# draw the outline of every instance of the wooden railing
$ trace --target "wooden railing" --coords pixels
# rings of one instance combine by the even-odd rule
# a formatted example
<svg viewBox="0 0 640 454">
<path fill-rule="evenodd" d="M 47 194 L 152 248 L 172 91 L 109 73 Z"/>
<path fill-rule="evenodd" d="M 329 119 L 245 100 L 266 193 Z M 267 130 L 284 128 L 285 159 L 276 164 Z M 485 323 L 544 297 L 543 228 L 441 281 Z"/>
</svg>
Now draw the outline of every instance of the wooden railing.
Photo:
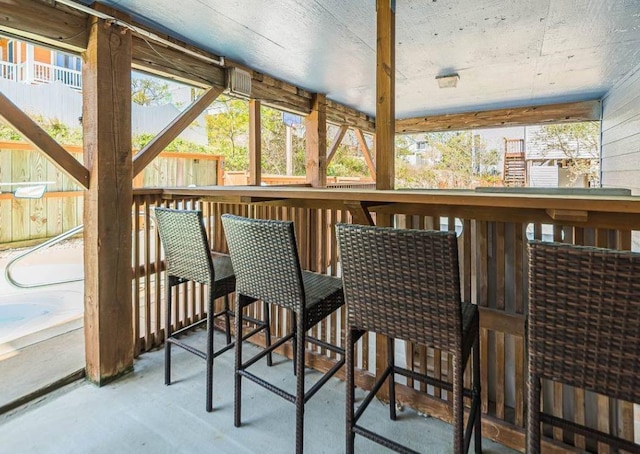
<svg viewBox="0 0 640 454">
<path fill-rule="evenodd" d="M 428 214 L 411 212 L 416 208 L 403 207 L 403 214 L 393 214 L 393 222 L 396 227 L 458 231 L 462 294 L 464 299 L 481 307 L 481 356 L 483 435 L 511 447 L 522 450 L 525 445 L 526 369 L 525 332 L 528 268 L 526 247 L 528 239 L 535 238 L 628 250 L 632 248 L 632 229 L 640 229 L 637 216 L 612 214 L 586 223 L 583 218 L 543 223 L 537 212 L 515 209 L 511 220 L 505 208 L 496 209 L 495 214 L 490 210 L 464 208 L 448 205 L 431 205 Z M 309 269 L 332 275 L 338 275 L 339 260 L 333 226 L 339 222 L 352 222 L 352 216 L 346 209 L 310 208 L 315 202 L 306 199 L 301 207 L 265 202 L 253 205 L 203 201 L 171 192 L 171 200 L 164 200 L 161 191 L 135 192 L 134 212 L 141 214 L 134 221 L 141 232 L 134 240 L 134 267 L 135 273 L 134 310 L 139 324 L 136 333 L 138 339 L 137 354 L 161 346 L 163 339 L 163 314 L 160 306 L 164 285 L 159 243 L 149 213 L 153 206 L 195 207 L 203 210 L 207 230 L 215 250 L 225 253 L 226 245 L 219 215 L 228 212 L 263 219 L 285 219 L 294 221 L 302 265 Z M 544 384 L 545 408 L 550 413 L 634 440 L 633 405 L 550 382 Z M 409 381 L 397 388 L 399 401 L 427 414 L 450 422 L 452 417 L 446 392 Z M 415 345 L 404 345 L 406 366 L 448 380 L 451 376 L 451 363 L 446 353 Z M 199 285 L 185 284 L 176 297 L 179 311 L 173 322 L 177 327 L 204 316 L 203 292 Z M 366 335 L 358 344 L 357 386 L 370 389 L 375 374 L 376 340 Z M 315 335 L 332 342 L 342 343 L 344 310 L 317 326 Z M 544 452 L 566 452 L 567 444 L 585 448 L 585 440 L 555 429 L 546 433 L 558 443 L 546 443 Z M 335 359 L 331 353 L 316 349 L 309 353 L 309 365 L 325 371 Z M 287 325 L 286 313 L 274 307 L 272 317 L 272 333 L 281 337 Z M 379 205 L 373 213 L 394 213 L 394 205 Z M 284 348 L 281 353 L 291 356 L 291 350 Z"/>
</svg>

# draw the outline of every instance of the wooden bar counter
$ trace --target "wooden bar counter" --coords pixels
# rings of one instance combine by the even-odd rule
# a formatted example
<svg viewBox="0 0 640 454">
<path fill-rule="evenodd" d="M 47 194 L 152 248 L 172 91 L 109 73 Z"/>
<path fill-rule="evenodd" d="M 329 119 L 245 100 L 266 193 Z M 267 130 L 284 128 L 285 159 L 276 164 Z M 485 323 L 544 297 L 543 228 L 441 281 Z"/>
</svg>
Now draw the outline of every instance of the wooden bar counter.
<svg viewBox="0 0 640 454">
<path fill-rule="evenodd" d="M 483 435 L 516 449 L 525 450 L 524 426 L 526 379 L 525 325 L 528 295 L 527 241 L 532 238 L 628 250 L 640 239 L 640 197 L 629 196 L 626 190 L 557 190 L 541 191 L 536 189 L 422 190 L 328 189 L 294 186 L 266 187 L 216 186 L 135 191 L 134 210 L 150 213 L 153 205 L 199 208 L 203 210 L 209 234 L 215 249 L 224 252 L 226 247 L 220 216 L 223 212 L 267 219 L 294 220 L 302 264 L 305 268 L 333 275 L 338 275 L 339 259 L 333 228 L 337 222 L 372 224 L 381 213 L 397 227 L 457 231 L 459 245 L 462 298 L 478 305 L 481 311 L 481 359 Z M 546 410 L 557 416 L 583 423 L 588 419 L 600 430 L 615 432 L 632 440 L 634 435 L 633 405 L 546 381 L 544 385 Z M 444 390 L 422 387 L 409 381 L 397 387 L 398 401 L 427 414 L 448 421 L 452 419 Z M 446 352 L 406 343 L 404 350 L 407 367 L 447 380 L 451 377 L 451 363 Z M 357 386 L 368 388 L 385 355 L 373 339 L 365 338 L 358 346 Z M 584 439 L 555 430 L 545 434 L 554 440 L 544 445 L 544 452 L 568 452 L 566 441 L 580 448 L 584 447 Z M 341 340 L 344 312 L 333 317 L 318 329 L 329 341 Z M 330 351 L 309 352 L 308 365 L 321 370 L 330 368 L 335 358 Z M 160 337 L 148 325 L 140 336 L 141 350 L 152 348 Z M 272 331 L 277 337 L 285 331 L 286 315 L 275 311 Z M 160 267 L 141 267 L 151 279 Z M 197 298 L 197 290 L 190 293 L 185 304 L 193 304 L 189 298 Z"/>
</svg>

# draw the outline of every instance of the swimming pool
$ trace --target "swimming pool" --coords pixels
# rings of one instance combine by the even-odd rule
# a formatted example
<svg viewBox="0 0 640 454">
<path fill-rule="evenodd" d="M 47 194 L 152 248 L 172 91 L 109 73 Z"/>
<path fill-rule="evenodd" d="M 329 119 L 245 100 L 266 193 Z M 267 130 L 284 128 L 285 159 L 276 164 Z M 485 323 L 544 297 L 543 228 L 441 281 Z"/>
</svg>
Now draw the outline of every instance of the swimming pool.
<svg viewBox="0 0 640 454">
<path fill-rule="evenodd" d="M 83 295 L 82 291 L 62 290 L 53 290 L 49 289 L 45 291 L 22 292 L 0 296 L 0 354 L 29 345 L 78 327 L 82 326 L 83 306 Z"/>
</svg>

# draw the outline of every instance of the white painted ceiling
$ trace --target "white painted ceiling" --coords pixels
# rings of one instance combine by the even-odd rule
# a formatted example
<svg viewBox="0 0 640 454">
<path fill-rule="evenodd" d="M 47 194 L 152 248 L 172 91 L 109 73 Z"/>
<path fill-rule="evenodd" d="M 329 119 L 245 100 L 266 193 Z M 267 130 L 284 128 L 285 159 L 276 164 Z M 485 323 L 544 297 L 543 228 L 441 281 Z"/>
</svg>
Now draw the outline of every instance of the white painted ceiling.
<svg viewBox="0 0 640 454">
<path fill-rule="evenodd" d="M 640 63 L 640 0 L 396 0 L 396 117 L 401 118 L 528 105 L 598 99 Z M 185 41 L 311 91 L 325 93 L 329 98 L 375 116 L 376 22 L 375 0 L 97 0 L 130 14 L 138 21 Z M 435 77 L 454 72 L 461 76 L 457 88 L 439 89 Z"/>
</svg>

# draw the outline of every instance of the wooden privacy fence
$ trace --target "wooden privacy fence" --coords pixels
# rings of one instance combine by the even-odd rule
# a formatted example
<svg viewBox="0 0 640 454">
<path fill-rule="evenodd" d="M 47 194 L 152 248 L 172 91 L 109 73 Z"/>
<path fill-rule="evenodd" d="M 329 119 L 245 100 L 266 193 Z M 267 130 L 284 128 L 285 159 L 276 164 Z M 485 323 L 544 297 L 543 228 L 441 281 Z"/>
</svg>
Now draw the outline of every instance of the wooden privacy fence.
<svg viewBox="0 0 640 454">
<path fill-rule="evenodd" d="M 462 219 L 451 216 L 456 207 L 443 206 L 431 209 L 430 215 L 394 214 L 396 227 L 458 231 L 462 296 L 481 307 L 481 354 L 483 435 L 511 447 L 523 450 L 525 445 L 524 427 L 525 419 L 526 374 L 525 329 L 528 269 L 526 247 L 528 239 L 535 238 L 627 250 L 631 248 L 632 233 L 627 222 L 615 229 L 615 216 L 605 223 L 607 228 L 577 227 L 570 222 L 543 225 L 518 214 L 511 220 L 489 221 L 486 214 L 475 216 L 469 213 Z M 226 252 L 226 245 L 219 215 L 226 213 L 268 219 L 294 220 L 302 265 L 309 269 L 337 276 L 340 268 L 334 229 L 337 222 L 351 222 L 351 214 L 345 210 L 283 206 L 213 203 L 172 194 L 170 199 L 164 199 L 160 191 L 135 191 L 134 211 L 142 213 L 145 227 L 134 239 L 134 251 L 140 252 L 134 258 L 135 281 L 133 299 L 136 320 L 137 354 L 162 346 L 165 315 L 160 306 L 164 290 L 160 244 L 150 216 L 153 206 L 202 208 L 208 234 L 216 251 Z M 634 436 L 633 405 L 555 383 L 544 383 L 545 410 L 555 415 L 617 434 L 633 441 Z M 450 398 L 446 391 L 409 380 L 397 387 L 399 401 L 427 414 L 449 421 L 452 417 L 450 407 L 444 403 Z M 402 344 L 398 348 L 408 367 L 450 381 L 452 366 L 447 354 L 434 349 Z M 182 291 L 175 293 L 177 312 L 172 319 L 177 328 L 205 316 L 204 292 L 199 284 L 182 284 Z M 376 358 L 376 339 L 367 335 L 357 345 L 358 370 L 355 377 L 358 386 L 366 389 L 372 387 Z M 342 343 L 344 310 L 314 328 L 318 337 L 331 342 Z M 326 371 L 335 359 L 333 353 L 309 345 L 309 365 Z M 272 334 L 282 336 L 289 322 L 284 310 L 274 307 L 272 317 Z M 585 448 L 585 439 L 555 429 L 546 433 L 556 441 Z M 568 452 L 554 443 L 546 443 L 545 452 Z M 282 353 L 291 356 L 291 349 L 283 348 Z"/>
<path fill-rule="evenodd" d="M 44 197 L 40 199 L 18 199 L 13 197 L 12 192 L 19 186 L 0 185 L 0 244 L 0 248 L 13 247 L 60 234 L 82 223 L 84 192 L 74 181 L 56 167 L 46 156 L 35 149 L 31 144 L 23 142 L 0 142 L 0 183 L 12 183 L 47 182 Z M 136 188 L 154 186 L 161 187 L 199 185 L 215 185 L 222 181 L 223 158 L 219 156 L 187 153 L 162 152 L 146 169 L 135 178 L 133 183 Z M 65 149 L 71 153 L 77 160 L 82 161 L 82 146 L 65 145 Z"/>
<path fill-rule="evenodd" d="M 15 199 L 11 193 L 17 186 L 2 186 L 0 196 L 0 245 L 4 245 L 55 236 L 82 223 L 83 199 L 83 192 L 75 182 L 51 163 L 49 159 L 35 149 L 31 144 L 20 142 L 0 142 L 0 183 L 51 182 L 47 184 L 47 191 L 42 199 Z M 82 160 L 82 148 L 77 146 L 67 146 L 66 149 L 78 160 Z"/>
</svg>

